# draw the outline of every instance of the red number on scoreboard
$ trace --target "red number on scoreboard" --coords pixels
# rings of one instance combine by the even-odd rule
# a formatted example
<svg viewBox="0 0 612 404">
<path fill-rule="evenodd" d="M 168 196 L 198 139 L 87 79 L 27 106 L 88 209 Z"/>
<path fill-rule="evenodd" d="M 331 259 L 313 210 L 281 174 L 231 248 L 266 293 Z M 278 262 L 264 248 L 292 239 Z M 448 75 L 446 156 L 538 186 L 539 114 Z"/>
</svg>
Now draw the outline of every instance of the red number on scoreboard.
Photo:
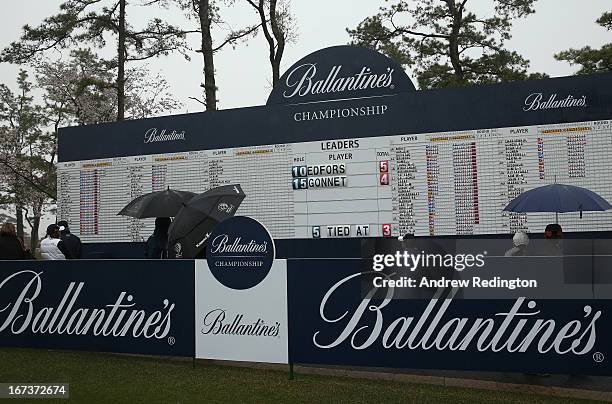
<svg viewBox="0 0 612 404">
<path fill-rule="evenodd" d="M 391 224 L 382 224 L 381 227 L 382 232 L 382 236 L 386 237 L 390 237 L 392 235 L 391 228 Z"/>
<path fill-rule="evenodd" d="M 379 170 L 381 173 L 385 173 L 388 172 L 389 166 L 389 161 L 387 160 L 381 160 L 383 161 L 379 161 Z"/>
<path fill-rule="evenodd" d="M 380 185 L 389 185 L 389 174 L 387 173 L 380 173 Z"/>
</svg>

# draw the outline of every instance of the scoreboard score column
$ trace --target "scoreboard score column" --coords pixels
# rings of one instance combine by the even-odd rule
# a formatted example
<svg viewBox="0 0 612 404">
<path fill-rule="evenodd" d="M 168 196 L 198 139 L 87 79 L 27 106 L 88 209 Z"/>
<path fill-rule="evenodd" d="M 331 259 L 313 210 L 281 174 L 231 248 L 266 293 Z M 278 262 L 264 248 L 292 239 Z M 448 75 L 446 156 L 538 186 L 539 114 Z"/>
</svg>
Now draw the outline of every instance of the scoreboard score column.
<svg viewBox="0 0 612 404">
<path fill-rule="evenodd" d="M 296 237 L 319 238 L 369 237 L 375 236 L 391 235 L 391 194 L 389 190 L 388 153 L 387 141 L 381 139 L 351 139 L 343 140 L 303 143 L 295 146 L 293 164 L 291 170 L 296 216 Z"/>
</svg>

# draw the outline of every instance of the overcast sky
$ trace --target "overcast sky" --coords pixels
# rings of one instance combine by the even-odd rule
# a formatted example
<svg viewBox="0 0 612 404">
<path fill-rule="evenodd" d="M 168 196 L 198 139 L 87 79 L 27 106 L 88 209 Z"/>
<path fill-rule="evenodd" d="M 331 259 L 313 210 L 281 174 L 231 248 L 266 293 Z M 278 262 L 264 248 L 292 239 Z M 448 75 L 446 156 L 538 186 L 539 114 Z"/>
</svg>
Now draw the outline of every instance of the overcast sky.
<svg viewBox="0 0 612 404">
<path fill-rule="evenodd" d="M 524 19 L 515 22 L 512 40 L 507 43 L 508 48 L 517 51 L 531 61 L 531 71 L 545 72 L 552 76 L 570 75 L 576 68 L 554 60 L 553 54 L 564 49 L 589 45 L 597 47 L 612 40 L 612 35 L 594 22 L 604 10 L 612 10 L 612 0 L 537 0 L 536 13 Z M 384 0 L 292 0 L 292 10 L 296 20 L 299 36 L 296 42 L 289 45 L 284 57 L 282 71 L 303 56 L 320 48 L 347 43 L 349 39 L 346 28 L 354 28 L 360 21 L 376 12 Z M 216 55 L 217 82 L 219 89 L 220 108 L 232 108 L 264 104 L 270 90 L 270 69 L 267 59 L 267 46 L 263 37 L 259 36 L 234 49 L 229 47 Z M 200 54 L 193 53 L 192 61 L 186 61 L 180 54 L 149 61 L 148 65 L 153 72 L 161 71 L 165 76 L 175 97 L 185 105 L 179 112 L 194 112 L 203 109 L 197 102 L 188 99 L 192 96 L 202 97 L 199 84 L 202 80 L 202 59 Z M 57 13 L 62 0 L 4 0 L 2 11 L 2 23 L 0 27 L 0 44 L 3 48 L 11 42 L 19 38 L 23 24 L 36 26 L 47 16 Z M 146 8 L 129 5 L 128 10 L 128 20 L 137 27 L 152 16 L 164 16 L 172 22 L 184 26 L 193 26 L 194 21 L 188 22 L 180 12 L 163 11 L 150 7 Z M 227 20 L 237 27 L 255 21 L 256 16 L 245 6 L 235 6 L 227 12 Z M 0 81 L 14 88 L 16 74 L 20 66 L 0 64 Z M 493 2 L 489 0 L 471 0 L 471 8 L 477 12 L 486 12 Z M 199 46 L 195 35 L 192 39 L 192 48 Z M 113 49 L 107 49 L 105 54 L 109 56 Z M 224 33 L 218 32 L 217 38 L 221 39 Z M 142 0 L 132 0 L 136 4 Z"/>
</svg>

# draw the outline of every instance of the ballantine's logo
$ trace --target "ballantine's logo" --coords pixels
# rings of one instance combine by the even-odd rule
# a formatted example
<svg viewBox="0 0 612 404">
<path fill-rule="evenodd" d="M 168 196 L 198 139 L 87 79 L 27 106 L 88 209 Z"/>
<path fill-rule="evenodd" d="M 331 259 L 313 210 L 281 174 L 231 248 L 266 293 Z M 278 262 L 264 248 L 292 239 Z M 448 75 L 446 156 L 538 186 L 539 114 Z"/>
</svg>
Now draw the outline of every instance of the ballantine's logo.
<svg viewBox="0 0 612 404">
<path fill-rule="evenodd" d="M 216 226 L 206 246 L 208 265 L 213 275 L 220 283 L 229 288 L 239 290 L 244 290 L 257 286 L 266 278 L 271 269 L 274 258 L 274 242 L 265 227 L 254 219 L 242 216 L 235 216 L 223 221 Z"/>
<path fill-rule="evenodd" d="M 268 324 L 260 318 L 255 321 L 243 324 L 244 314 L 236 314 L 231 322 L 226 322 L 226 310 L 218 308 L 210 311 L 204 317 L 201 330 L 201 334 L 226 335 L 259 336 L 270 337 L 278 337 L 280 330 L 280 323 Z"/>
<path fill-rule="evenodd" d="M 258 243 L 251 239 L 248 243 L 242 243 L 242 238 L 240 237 L 235 238 L 232 243 L 229 241 L 230 237 L 226 234 L 221 234 L 212 239 L 211 253 L 215 254 L 220 253 L 267 253 L 267 241 L 263 241 L 262 243 Z"/>
<path fill-rule="evenodd" d="M 178 132 L 174 130 L 170 133 L 166 133 L 166 129 L 162 129 L 159 135 L 157 128 L 150 128 L 145 132 L 144 139 L 144 143 L 160 142 L 180 140 L 185 140 L 185 131 Z"/>
<path fill-rule="evenodd" d="M 43 272 L 24 270 L 10 275 L 0 283 L 0 296 L 7 296 L 6 288 L 9 282 L 22 282 L 23 286 L 18 296 L 11 302 L 0 301 L 0 333 L 5 331 L 20 335 L 27 330 L 34 334 L 83 335 L 91 334 L 95 336 L 116 337 L 152 338 L 161 339 L 167 336 L 171 327 L 171 313 L 175 306 L 166 299 L 162 301 L 164 313 L 161 309 L 148 314 L 143 310 L 134 309 L 134 297 L 126 292 L 121 292 L 113 304 L 108 304 L 101 308 L 83 308 L 75 305 L 84 286 L 84 282 L 70 282 L 61 300 L 56 307 L 36 307 L 35 302 L 43 288 L 41 276 Z"/>
<path fill-rule="evenodd" d="M 378 74 L 372 73 L 371 68 L 364 66 L 359 73 L 346 77 L 341 76 L 342 65 L 336 65 L 331 68 L 326 77 L 316 80 L 317 70 L 316 64 L 312 63 L 306 63 L 296 67 L 287 75 L 285 83 L 289 90 L 283 92 L 284 98 L 292 98 L 296 96 L 302 97 L 307 95 L 311 95 L 381 88 L 394 88 L 393 81 L 394 68 L 387 67 L 386 73 Z"/>
<path fill-rule="evenodd" d="M 524 308 L 525 298 L 518 298 L 506 313 L 495 313 L 495 318 L 443 318 L 453 298 L 440 299 L 434 297 L 419 317 L 399 317 L 392 319 L 385 319 L 385 307 L 390 303 L 393 296 L 393 288 L 388 288 L 385 298 L 371 301 L 377 289 L 372 289 L 355 309 L 343 310 L 328 302 L 333 298 L 337 290 L 352 279 L 367 274 L 357 273 L 344 278 L 331 287 L 324 296 L 320 305 L 320 315 L 324 322 L 332 324 L 343 324 L 343 328 L 330 338 L 328 331 L 317 331 L 313 336 L 313 344 L 319 348 L 331 349 L 347 341 L 354 350 L 366 349 L 376 343 L 380 344 L 386 349 L 409 349 L 463 351 L 473 349 L 483 352 L 526 352 L 533 344 L 538 353 L 544 354 L 553 351 L 558 354 L 567 354 L 584 355 L 592 350 L 596 341 L 596 322 L 603 313 L 599 310 L 595 311 L 589 304 L 583 307 L 584 319 L 576 319 L 560 325 L 553 319 L 544 319 L 533 300 L 528 301 Z M 374 316 L 364 314 L 373 312 Z"/>
<path fill-rule="evenodd" d="M 526 98 L 524 103 L 525 105 L 523 109 L 525 111 L 531 111 L 547 109 L 569 108 L 574 107 L 586 107 L 586 96 L 582 96 L 576 99 L 573 95 L 569 95 L 565 98 L 561 99 L 557 99 L 558 95 L 555 93 L 551 94 L 547 100 L 543 101 L 544 97 L 542 93 L 532 93 Z"/>
</svg>

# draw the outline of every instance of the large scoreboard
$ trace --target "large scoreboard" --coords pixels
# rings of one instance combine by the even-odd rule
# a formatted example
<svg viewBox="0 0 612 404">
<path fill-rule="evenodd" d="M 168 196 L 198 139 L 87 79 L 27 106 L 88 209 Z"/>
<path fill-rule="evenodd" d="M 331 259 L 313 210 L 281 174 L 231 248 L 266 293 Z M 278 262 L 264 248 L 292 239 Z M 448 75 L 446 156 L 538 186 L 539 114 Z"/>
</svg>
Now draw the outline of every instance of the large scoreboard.
<svg viewBox="0 0 612 404">
<path fill-rule="evenodd" d="M 58 164 L 58 218 L 68 220 L 84 242 L 128 242 L 145 240 L 153 231 L 153 219 L 141 220 L 116 215 L 123 206 L 141 194 L 168 188 L 199 193 L 222 184 L 240 183 L 247 196 L 236 214 L 254 217 L 266 225 L 274 238 L 391 237 L 409 233 L 421 236 L 498 234 L 524 230 L 538 233 L 554 220 L 554 214 L 519 214 L 502 212 L 507 203 L 521 193 L 535 187 L 557 182 L 585 187 L 612 201 L 612 127 L 609 119 L 552 124 L 424 133 L 417 133 L 324 140 L 300 142 L 66 161 Z M 561 222 L 565 231 L 612 231 L 612 212 L 585 212 L 560 214 Z"/>
</svg>

